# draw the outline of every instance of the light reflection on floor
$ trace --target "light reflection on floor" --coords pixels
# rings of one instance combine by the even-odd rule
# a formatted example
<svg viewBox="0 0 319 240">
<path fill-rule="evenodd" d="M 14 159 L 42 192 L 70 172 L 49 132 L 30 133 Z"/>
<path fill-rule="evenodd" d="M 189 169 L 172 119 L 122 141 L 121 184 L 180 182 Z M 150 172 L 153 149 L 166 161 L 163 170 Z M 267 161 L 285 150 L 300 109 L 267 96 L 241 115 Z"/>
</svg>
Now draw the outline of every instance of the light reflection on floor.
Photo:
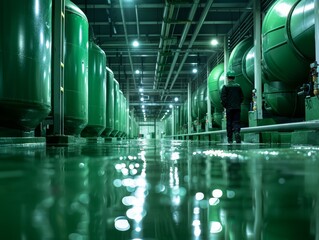
<svg viewBox="0 0 319 240">
<path fill-rule="evenodd" d="M 2 239 L 109 239 L 113 240 L 130 239 L 201 240 L 212 239 L 251 240 L 264 239 L 274 240 L 313 239 L 319 238 L 318 190 L 319 178 L 319 165 L 318 148 L 306 146 L 271 146 L 255 144 L 227 145 L 207 142 L 159 140 L 133 140 L 113 143 L 64 147 L 38 147 L 0 148 L 0 225 Z"/>
</svg>

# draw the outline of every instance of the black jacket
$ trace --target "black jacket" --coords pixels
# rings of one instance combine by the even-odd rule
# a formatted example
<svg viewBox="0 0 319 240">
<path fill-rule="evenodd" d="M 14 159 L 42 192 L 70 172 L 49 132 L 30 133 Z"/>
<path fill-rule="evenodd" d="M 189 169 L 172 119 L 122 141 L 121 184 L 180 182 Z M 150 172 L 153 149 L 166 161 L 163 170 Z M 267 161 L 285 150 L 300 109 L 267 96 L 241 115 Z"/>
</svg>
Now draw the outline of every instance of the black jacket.
<svg viewBox="0 0 319 240">
<path fill-rule="evenodd" d="M 229 109 L 240 109 L 241 107 L 241 103 L 242 103 L 244 98 L 242 90 L 239 84 L 234 82 L 235 81 L 229 81 L 228 84 L 223 86 L 221 93 L 221 102 L 224 108 Z"/>
</svg>

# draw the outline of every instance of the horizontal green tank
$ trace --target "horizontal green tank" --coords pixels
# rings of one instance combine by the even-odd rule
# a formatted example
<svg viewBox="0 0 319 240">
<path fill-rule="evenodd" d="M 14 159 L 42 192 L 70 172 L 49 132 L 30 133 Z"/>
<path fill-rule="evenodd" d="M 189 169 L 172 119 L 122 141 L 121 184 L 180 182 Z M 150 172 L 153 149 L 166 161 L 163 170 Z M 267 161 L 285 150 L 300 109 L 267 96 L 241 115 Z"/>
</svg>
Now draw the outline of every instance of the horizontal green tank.
<svg viewBox="0 0 319 240">
<path fill-rule="evenodd" d="M 248 112 L 250 108 L 251 98 L 252 94 L 253 86 L 254 83 L 250 80 L 249 79 L 246 74 L 246 57 L 253 44 L 252 38 L 250 37 L 241 41 L 232 51 L 230 55 L 228 67 L 228 69 L 234 71 L 235 75 L 235 81 L 240 84 L 241 87 L 243 91 L 244 96 L 244 100 L 241 106 L 241 123 L 244 125 L 248 125 Z"/>
<path fill-rule="evenodd" d="M 208 84 L 210 100 L 211 100 L 213 106 L 216 110 L 217 111 L 223 111 L 224 109 L 221 103 L 221 95 L 220 97 L 222 86 L 223 88 L 225 78 L 224 73 L 224 64 L 222 63 L 214 67 L 213 69 L 210 73 L 208 77 Z"/>
<path fill-rule="evenodd" d="M 114 83 L 114 116 L 114 128 L 112 132 L 111 131 L 111 136 L 116 136 L 119 130 L 119 109 L 120 105 L 119 88 L 119 84 L 118 82 L 115 78 L 113 79 Z"/>
<path fill-rule="evenodd" d="M 89 47 L 89 57 L 88 80 L 88 123 L 84 130 L 82 131 L 81 135 L 85 137 L 98 137 L 102 132 L 105 128 L 106 124 L 106 71 L 105 67 L 106 63 L 106 56 L 103 50 L 93 42 L 90 42 Z"/>
<path fill-rule="evenodd" d="M 114 128 L 114 83 L 114 74 L 110 68 L 106 67 L 106 126 L 105 131 L 101 134 L 104 136 L 108 137 L 113 130 Z"/>
<path fill-rule="evenodd" d="M 197 119 L 200 121 L 202 121 L 205 117 L 207 113 L 207 84 L 205 83 L 201 85 L 193 92 L 191 102 L 192 105 L 191 106 L 192 117 L 193 121 Z"/>
<path fill-rule="evenodd" d="M 0 42 L 0 131 L 0 137 L 30 137 L 34 136 L 34 128 L 51 112 L 51 60 L 52 0 L 41 1 L 29 0 L 31 1 L 19 0 L 17 1 L 1 1 L 0 6 L 0 29 L 1 33 Z"/>
<path fill-rule="evenodd" d="M 282 82 L 277 81 L 275 82 L 264 83 L 264 89 L 263 96 L 264 94 L 266 108 L 271 112 L 278 116 L 291 118 L 294 117 L 300 117 L 304 116 L 305 106 L 304 101 L 304 97 L 297 94 L 295 90 L 288 87 Z"/>
<path fill-rule="evenodd" d="M 212 103 L 212 107 L 214 108 L 213 117 L 213 124 L 217 126 L 217 127 L 221 127 L 222 123 L 223 113 L 224 109 L 221 103 L 221 90 L 224 84 L 225 79 L 224 72 L 224 63 L 221 63 L 214 67 L 212 71 L 210 73 L 208 77 L 208 82 L 209 96 Z"/>
<path fill-rule="evenodd" d="M 123 115 L 124 119 L 123 120 L 124 124 L 122 125 L 124 125 L 123 129 L 123 133 L 122 137 L 123 137 L 127 136 L 128 132 L 127 134 L 127 123 L 128 125 L 127 119 L 128 115 L 127 108 L 127 100 L 125 96 L 124 95 L 123 93 L 124 100 L 123 113 L 124 113 Z"/>
<path fill-rule="evenodd" d="M 262 65 L 266 80 L 269 81 L 280 81 L 290 88 L 297 87 L 307 81 L 309 72 L 309 64 L 315 60 L 314 16 L 314 0 L 278 0 L 272 6 L 267 13 L 264 19 L 262 27 L 262 43 L 263 60 Z"/>
<path fill-rule="evenodd" d="M 167 117 L 164 121 L 164 131 L 166 136 L 171 136 L 172 134 L 172 116 Z"/>
<path fill-rule="evenodd" d="M 303 116 L 305 110 L 303 97 L 297 95 L 300 86 L 304 83 L 308 81 L 310 63 L 315 61 L 315 47 L 314 24 L 314 0 L 279 0 L 272 6 L 265 17 L 262 28 L 263 40 L 262 50 L 263 54 L 262 69 L 263 75 L 265 101 L 269 109 L 277 115 L 287 117 L 299 117 Z"/>
<path fill-rule="evenodd" d="M 79 135 L 88 123 L 88 44 L 88 20 L 82 11 L 74 4 L 70 1 L 66 0 L 65 5 L 66 10 L 65 23 L 65 47 L 64 89 L 64 122 L 65 128 L 64 133 L 67 135 Z"/>
</svg>

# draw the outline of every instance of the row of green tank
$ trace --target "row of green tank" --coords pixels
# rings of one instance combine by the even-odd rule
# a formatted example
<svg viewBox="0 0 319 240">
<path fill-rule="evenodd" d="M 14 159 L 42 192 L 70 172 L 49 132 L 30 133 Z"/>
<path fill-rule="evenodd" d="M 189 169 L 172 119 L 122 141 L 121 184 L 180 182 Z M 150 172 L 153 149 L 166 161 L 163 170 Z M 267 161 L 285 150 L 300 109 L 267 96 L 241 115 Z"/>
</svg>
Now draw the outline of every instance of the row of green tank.
<svg viewBox="0 0 319 240">
<path fill-rule="evenodd" d="M 301 86 L 309 81 L 310 68 L 310 64 L 315 61 L 315 14 L 314 5 L 315 0 L 277 0 L 270 8 L 267 12 L 263 20 L 262 27 L 262 51 L 261 72 L 264 103 L 263 107 L 264 115 L 271 118 L 275 123 L 284 122 L 288 122 L 294 119 L 302 119 L 305 115 L 305 96 L 298 94 Z M 209 96 L 212 108 L 212 126 L 219 129 L 222 125 L 223 113 L 224 109 L 221 104 L 220 93 L 225 80 L 224 67 L 224 63 L 220 63 L 213 68 L 208 77 L 207 81 L 192 93 L 191 102 L 191 113 L 194 131 L 198 130 L 203 131 L 203 127 L 207 119 L 207 88 L 209 92 Z M 248 126 L 248 112 L 253 110 L 252 92 L 254 88 L 254 67 L 255 50 L 252 37 L 247 37 L 234 47 L 230 55 L 228 65 L 228 69 L 235 72 L 236 80 L 242 87 L 244 94 L 244 101 L 242 105 L 241 121 L 244 126 Z M 176 133 L 187 133 L 188 105 L 187 100 L 182 106 L 175 111 L 175 128 Z M 169 136 L 172 131 L 172 116 L 165 120 L 165 129 Z"/>
<path fill-rule="evenodd" d="M 53 101 L 52 82 L 59 80 L 51 78 L 51 70 L 53 62 L 51 57 L 52 41 L 52 0 L 43 1 L 33 0 L 27 1 L 19 0 L 14 2 L 2 1 L 0 5 L 1 18 L 0 28 L 2 35 L 0 41 L 0 137 L 11 137 L 34 136 L 35 128 L 43 121 L 53 116 Z M 70 0 L 65 0 L 64 73 L 64 86 L 61 90 L 64 96 L 64 134 L 77 136 L 92 137 L 104 136 L 129 137 L 137 137 L 138 131 L 138 125 L 134 118 L 129 115 L 126 99 L 119 87 L 119 83 L 115 80 L 113 72 L 107 66 L 106 55 L 99 46 L 89 40 L 89 28 L 88 21 L 84 13 L 74 4 Z"/>
</svg>

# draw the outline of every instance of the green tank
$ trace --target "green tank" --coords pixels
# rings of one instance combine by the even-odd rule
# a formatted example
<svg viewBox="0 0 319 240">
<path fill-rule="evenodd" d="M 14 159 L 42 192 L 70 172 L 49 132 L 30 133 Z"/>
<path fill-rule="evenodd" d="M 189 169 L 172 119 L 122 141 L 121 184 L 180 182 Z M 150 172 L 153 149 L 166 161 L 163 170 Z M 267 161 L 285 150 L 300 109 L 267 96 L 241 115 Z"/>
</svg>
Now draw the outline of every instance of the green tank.
<svg viewBox="0 0 319 240">
<path fill-rule="evenodd" d="M 65 128 L 64 133 L 67 135 L 79 135 L 88 123 L 88 44 L 88 21 L 84 13 L 74 4 L 70 1 L 66 0 L 65 5 L 66 12 L 65 21 L 65 46 L 64 91 L 64 120 Z"/>
<path fill-rule="evenodd" d="M 212 107 L 214 108 L 213 117 L 213 122 L 216 127 L 221 127 L 222 123 L 223 113 L 224 109 L 222 105 L 221 104 L 221 95 L 220 97 L 222 87 L 223 87 L 225 79 L 224 72 L 224 63 L 221 63 L 214 67 L 212 71 L 210 73 L 208 77 L 208 82 L 209 96 L 212 103 Z"/>
<path fill-rule="evenodd" d="M 199 108 L 198 114 L 200 121 L 204 121 L 207 114 L 207 83 L 205 82 L 204 84 L 200 85 L 200 87 L 198 89 L 198 110 Z"/>
<path fill-rule="evenodd" d="M 192 121 L 196 120 L 198 117 L 198 87 L 191 95 L 191 111 Z"/>
<path fill-rule="evenodd" d="M 167 136 L 171 136 L 172 134 L 172 116 L 167 117 L 164 121 L 164 127 L 165 135 Z"/>
<path fill-rule="evenodd" d="M 33 137 L 35 127 L 48 115 L 51 110 L 51 61 L 52 1 L 31 1 L 19 0 L 17 1 L 1 1 L 0 6 L 0 30 L 2 35 L 0 38 L 0 87 L 0 137 Z"/>
<path fill-rule="evenodd" d="M 278 116 L 291 118 L 292 117 L 303 117 L 305 108 L 304 101 L 304 97 L 297 94 L 295 90 L 288 87 L 282 82 L 277 81 L 275 82 L 264 83 L 264 92 L 263 94 L 265 99 L 265 103 L 267 110 L 273 113 Z"/>
<path fill-rule="evenodd" d="M 249 37 L 240 42 L 232 51 L 230 55 L 228 67 L 228 69 L 233 71 L 235 75 L 235 80 L 241 87 L 243 91 L 244 96 L 244 100 L 241 107 L 241 123 L 244 125 L 248 125 L 248 112 L 250 108 L 251 98 L 252 94 L 253 86 L 254 83 L 250 80 L 249 79 L 246 74 L 246 57 L 253 44 L 252 38 L 250 37 Z"/>
<path fill-rule="evenodd" d="M 119 97 L 118 112 L 119 126 L 118 130 L 119 130 L 116 136 L 121 137 L 123 133 L 124 121 L 123 123 L 124 115 L 124 96 L 122 90 L 119 90 Z"/>
<path fill-rule="evenodd" d="M 210 73 L 208 77 L 208 84 L 210 100 L 211 100 L 212 104 L 216 111 L 220 111 L 219 112 L 224 110 L 223 106 L 221 104 L 221 100 L 220 96 L 221 90 L 224 84 L 224 80 L 225 78 L 223 72 L 224 74 L 224 64 L 222 63 L 214 67 L 212 71 Z"/>
<path fill-rule="evenodd" d="M 114 106 L 114 128 L 112 132 L 111 131 L 111 136 L 116 136 L 119 130 L 119 110 L 120 104 L 119 89 L 119 85 L 118 81 L 114 78 Z"/>
<path fill-rule="evenodd" d="M 262 43 L 263 60 L 262 65 L 266 80 L 269 81 L 281 81 L 287 86 L 291 88 L 297 87 L 301 84 L 307 81 L 310 63 L 315 60 L 314 16 L 314 0 L 278 0 L 272 6 L 267 13 L 264 19 L 262 27 Z"/>
<path fill-rule="evenodd" d="M 265 17 L 262 28 L 263 46 L 262 44 L 263 58 L 262 65 L 263 73 L 265 102 L 270 110 L 277 115 L 287 117 L 300 117 L 304 115 L 305 110 L 303 97 L 297 95 L 300 86 L 304 83 L 308 81 L 310 63 L 315 61 L 314 13 L 314 0 L 279 0 L 271 7 Z M 286 11 L 279 11 L 283 5 Z"/>
<path fill-rule="evenodd" d="M 106 67 L 106 126 L 105 131 L 101 134 L 104 136 L 108 137 L 113 130 L 114 128 L 114 74 L 110 68 Z"/>
<path fill-rule="evenodd" d="M 128 115 L 127 108 L 127 100 L 125 96 L 124 95 L 123 93 L 123 118 L 124 116 L 123 123 L 124 123 L 123 126 L 123 135 L 121 136 L 125 137 L 128 133 L 127 132 L 127 123 L 128 125 L 127 120 Z"/>
<path fill-rule="evenodd" d="M 89 57 L 88 80 L 88 123 L 84 130 L 82 131 L 81 135 L 85 137 L 99 137 L 105 128 L 106 124 L 106 71 L 105 67 L 106 63 L 106 56 L 103 50 L 99 46 L 92 42 L 90 42 L 89 47 Z"/>
</svg>

